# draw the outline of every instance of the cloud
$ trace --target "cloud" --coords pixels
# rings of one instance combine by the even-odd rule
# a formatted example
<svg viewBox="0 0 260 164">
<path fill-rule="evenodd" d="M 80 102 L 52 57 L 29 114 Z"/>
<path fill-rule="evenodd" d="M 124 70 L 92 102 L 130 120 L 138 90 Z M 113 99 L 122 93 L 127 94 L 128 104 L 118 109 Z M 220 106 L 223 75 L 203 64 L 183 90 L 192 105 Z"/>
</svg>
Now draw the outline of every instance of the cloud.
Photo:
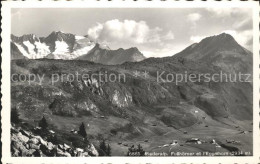
<svg viewBox="0 0 260 164">
<path fill-rule="evenodd" d="M 199 21 L 200 20 L 202 16 L 198 13 L 192 13 L 188 15 L 187 18 L 188 21 L 191 22 L 191 27 L 190 25 L 191 29 L 194 29 L 192 30 L 196 29 L 197 25 L 197 21 Z"/>
<path fill-rule="evenodd" d="M 99 37 L 101 30 L 102 32 L 103 26 L 103 25 L 99 23 L 97 23 L 97 25 L 89 29 L 88 32 L 89 37 L 90 37 L 95 40 Z"/>
<path fill-rule="evenodd" d="M 177 52 L 172 50 L 173 49 L 168 49 L 167 48 L 163 49 L 157 49 L 150 51 L 149 50 L 145 51 L 141 51 L 144 55 L 144 56 L 148 58 L 151 57 L 162 57 L 171 56 L 175 54 Z"/>
<path fill-rule="evenodd" d="M 244 30 L 252 29 L 253 25 L 253 22 L 251 18 L 247 19 L 245 19 L 241 21 L 237 22 L 233 24 L 234 29 L 241 31 Z"/>
<path fill-rule="evenodd" d="M 201 19 L 201 15 L 198 13 L 191 13 L 193 14 L 189 14 L 187 17 L 189 21 L 195 22 Z"/>
<path fill-rule="evenodd" d="M 175 38 L 173 32 L 171 31 L 170 30 L 167 34 L 162 37 L 164 40 L 173 40 Z"/>
<path fill-rule="evenodd" d="M 207 37 L 205 36 L 192 36 L 190 37 L 190 41 L 192 41 L 194 43 L 198 43 L 203 39 Z"/>
<path fill-rule="evenodd" d="M 213 8 L 206 8 L 207 11 L 215 15 L 215 16 L 222 17 L 230 16 L 235 15 L 245 15 L 243 16 L 247 15 L 246 16 L 249 14 L 252 14 L 252 10 L 251 12 L 250 8 L 215 8 L 211 7 Z"/>
<path fill-rule="evenodd" d="M 159 58 L 163 57 L 172 56 L 181 51 L 188 45 L 184 44 L 173 44 L 175 45 L 170 44 L 166 44 L 165 43 L 164 48 L 157 48 L 142 50 L 141 51 L 144 55 L 144 56 L 148 58 L 151 57 L 161 57 Z"/>
<path fill-rule="evenodd" d="M 253 42 L 253 37 L 251 37 L 251 38 L 247 40 L 246 45 L 250 47 L 251 47 L 252 50 Z M 250 49 L 250 48 L 249 47 L 249 49 Z"/>
<path fill-rule="evenodd" d="M 234 8 L 206 8 L 206 10 L 218 16 L 227 16 L 231 15 L 232 11 L 233 13 L 232 9 Z"/>
<path fill-rule="evenodd" d="M 22 12 L 18 9 L 14 10 L 14 8 L 11 13 L 11 15 L 12 19 L 17 18 L 19 20 L 21 20 L 22 16 Z"/>
<path fill-rule="evenodd" d="M 113 19 L 115 20 L 109 20 L 104 23 L 99 23 L 88 30 L 88 34 L 91 38 L 100 42 L 122 42 L 131 44 L 136 43 L 134 44 L 154 43 L 158 43 L 164 40 L 174 39 L 174 34 L 170 31 L 165 35 L 161 35 L 162 29 L 158 27 L 152 28 L 149 27 L 145 21 L 141 21 L 137 22 L 133 20 L 128 20 L 120 21 L 117 19 Z"/>
</svg>

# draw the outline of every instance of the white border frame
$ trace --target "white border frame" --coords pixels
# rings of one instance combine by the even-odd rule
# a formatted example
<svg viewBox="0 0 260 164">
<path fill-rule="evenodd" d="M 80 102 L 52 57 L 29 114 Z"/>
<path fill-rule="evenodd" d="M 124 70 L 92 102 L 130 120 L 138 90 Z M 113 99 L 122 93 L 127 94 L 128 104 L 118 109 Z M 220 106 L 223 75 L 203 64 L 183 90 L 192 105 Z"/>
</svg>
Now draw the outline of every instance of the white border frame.
<svg viewBox="0 0 260 164">
<path fill-rule="evenodd" d="M 235 0 L 230 2 L 224 1 L 223 2 L 209 1 L 204 2 L 200 1 L 160 1 L 156 0 L 150 1 L 123 1 L 119 0 L 107 1 L 102 1 L 88 0 L 87 2 L 74 0 L 75 1 L 63 1 L 55 2 L 48 0 L 43 1 L 27 1 L 23 2 L 19 1 L 15 2 L 2 2 L 2 34 L 1 32 L 2 41 L 1 45 L 2 49 L 2 63 L 1 67 L 2 71 L 2 109 L 1 113 L 2 133 L 1 137 L 2 145 L 2 156 L 1 163 L 26 163 L 24 164 L 32 163 L 56 163 L 54 164 L 63 163 L 116 163 L 120 164 L 125 163 L 176 163 L 205 163 L 209 164 L 222 163 L 237 163 L 241 164 L 250 163 L 256 163 L 260 162 L 260 154 L 259 111 L 259 30 L 258 26 L 259 20 L 259 3 L 256 1 L 239 1 Z M 10 56 L 11 12 L 11 8 L 113 8 L 117 8 L 203 8 L 210 7 L 219 8 L 242 7 L 252 8 L 253 12 L 253 33 L 254 31 L 253 45 L 253 110 L 253 156 L 227 157 L 97 157 L 93 158 L 79 157 L 11 157 L 10 150 L 10 108 L 11 103 L 10 94 Z"/>
</svg>

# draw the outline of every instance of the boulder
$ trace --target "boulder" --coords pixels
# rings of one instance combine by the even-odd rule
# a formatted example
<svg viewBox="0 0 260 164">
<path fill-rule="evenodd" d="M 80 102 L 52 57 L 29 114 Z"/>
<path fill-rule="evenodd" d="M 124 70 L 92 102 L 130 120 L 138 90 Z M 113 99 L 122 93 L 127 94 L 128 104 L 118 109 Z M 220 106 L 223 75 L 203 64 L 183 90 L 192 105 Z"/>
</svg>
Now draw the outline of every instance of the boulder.
<svg viewBox="0 0 260 164">
<path fill-rule="evenodd" d="M 36 138 L 32 138 L 30 139 L 29 139 L 28 143 L 37 144 L 39 144 L 39 140 Z"/>
<path fill-rule="evenodd" d="M 18 157 L 19 155 L 19 150 L 12 146 L 11 147 L 11 153 L 13 157 Z"/>
<path fill-rule="evenodd" d="M 29 144 L 28 143 L 24 143 L 24 144 L 27 150 L 28 148 L 29 150 Z"/>
<path fill-rule="evenodd" d="M 57 146 L 55 144 L 52 150 L 50 150 L 50 156 L 54 157 L 57 156 Z"/>
<path fill-rule="evenodd" d="M 76 151 L 79 152 L 84 152 L 84 150 L 80 148 L 76 148 Z"/>
<path fill-rule="evenodd" d="M 78 157 L 83 157 L 83 153 L 80 151 L 78 151 L 76 155 Z"/>
<path fill-rule="evenodd" d="M 47 146 L 47 141 L 46 141 L 41 138 L 39 139 L 40 143 L 41 144 L 45 146 Z"/>
<path fill-rule="evenodd" d="M 29 148 L 31 149 L 35 149 L 36 150 L 40 149 L 40 145 L 32 144 L 34 143 L 29 143 Z"/>
<path fill-rule="evenodd" d="M 51 153 L 48 148 L 47 146 L 42 144 L 41 146 L 40 144 L 40 149 L 42 152 L 44 154 L 48 156 L 51 154 Z"/>
<path fill-rule="evenodd" d="M 68 145 L 64 143 L 63 149 L 66 150 L 70 149 L 71 147 Z"/>
<path fill-rule="evenodd" d="M 67 157 L 71 157 L 71 154 L 67 152 L 64 152 L 64 156 Z"/>
<path fill-rule="evenodd" d="M 43 138 L 41 136 L 37 136 L 31 135 L 32 138 L 35 138 L 39 140 Z"/>
<path fill-rule="evenodd" d="M 89 157 L 91 156 L 87 153 L 89 152 L 86 152 L 82 153 L 82 156 L 85 157 Z"/>
<path fill-rule="evenodd" d="M 42 137 L 38 136 L 31 135 L 32 138 L 34 138 L 38 140 L 40 144 L 47 146 L 47 142 L 42 139 Z M 37 141 L 36 140 L 36 142 L 37 142 Z"/>
<path fill-rule="evenodd" d="M 24 157 L 29 155 L 29 153 L 30 153 L 28 149 L 27 150 L 24 146 L 20 146 L 19 148 L 20 154 L 20 156 Z"/>
<path fill-rule="evenodd" d="M 97 150 L 96 149 L 93 144 L 90 144 L 89 146 L 85 148 L 85 151 L 88 152 L 89 155 L 94 156 L 98 156 L 99 155 Z"/>
<path fill-rule="evenodd" d="M 72 156 L 76 156 L 77 155 L 77 151 L 71 148 L 69 151 L 69 152 L 71 155 Z"/>
<path fill-rule="evenodd" d="M 11 148 L 15 150 L 16 149 L 19 151 L 18 156 L 27 156 L 28 152 L 29 153 L 27 148 L 25 146 L 23 142 L 19 141 L 17 142 L 12 140 L 11 143 Z"/>
<path fill-rule="evenodd" d="M 18 139 L 23 142 L 27 143 L 29 139 L 27 136 L 22 135 L 22 133 L 20 131 L 17 135 Z"/>
<path fill-rule="evenodd" d="M 48 142 L 47 145 L 48 149 L 51 150 L 55 147 L 54 146 L 51 142 Z"/>
<path fill-rule="evenodd" d="M 33 156 L 33 155 L 36 150 L 34 149 L 29 149 L 29 156 Z"/>
<path fill-rule="evenodd" d="M 57 156 L 62 157 L 71 157 L 70 153 L 66 152 L 63 152 L 61 149 L 57 148 Z"/>
<path fill-rule="evenodd" d="M 38 139 L 40 136 L 38 136 L 31 134 L 31 137 L 34 138 Z"/>
<path fill-rule="evenodd" d="M 64 152 L 59 148 L 55 149 L 58 151 L 56 152 L 58 157 L 59 155 L 60 157 L 64 156 Z"/>
<path fill-rule="evenodd" d="M 58 148 L 59 148 L 63 150 L 64 150 L 64 146 L 60 144 L 58 144 Z"/>
<path fill-rule="evenodd" d="M 37 151 L 33 152 L 33 156 L 38 157 L 42 157 L 43 155 L 42 151 L 40 150 L 35 150 Z"/>
<path fill-rule="evenodd" d="M 17 128 L 11 127 L 11 133 L 19 133 L 19 130 L 15 129 Z"/>
<path fill-rule="evenodd" d="M 32 136 L 31 135 L 31 133 L 25 130 L 21 129 L 20 132 L 24 135 L 28 137 Z"/>
<path fill-rule="evenodd" d="M 16 134 L 12 134 L 11 137 L 11 141 L 16 142 L 20 141 L 19 140 Z"/>
</svg>

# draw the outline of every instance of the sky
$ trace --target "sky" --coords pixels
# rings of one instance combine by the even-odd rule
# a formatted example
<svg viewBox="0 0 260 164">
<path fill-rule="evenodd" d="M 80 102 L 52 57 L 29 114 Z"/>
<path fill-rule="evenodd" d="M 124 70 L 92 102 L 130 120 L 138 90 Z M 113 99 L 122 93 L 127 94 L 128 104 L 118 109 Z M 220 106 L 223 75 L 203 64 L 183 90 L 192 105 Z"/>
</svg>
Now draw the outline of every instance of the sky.
<svg viewBox="0 0 260 164">
<path fill-rule="evenodd" d="M 11 11 L 11 33 L 19 37 L 25 34 L 34 34 L 39 37 L 46 37 L 53 31 L 61 31 L 78 35 L 87 35 L 97 42 L 106 44 L 112 49 L 136 47 L 147 57 L 160 57 L 171 56 L 192 44 L 206 37 L 219 34 L 224 32 L 232 35 L 239 44 L 251 51 L 253 42 L 253 31 L 252 10 L 248 8 L 169 8 L 165 9 L 159 8 L 106 8 L 108 9 L 100 8 L 70 8 L 65 9 L 59 8 L 16 8 Z"/>
</svg>

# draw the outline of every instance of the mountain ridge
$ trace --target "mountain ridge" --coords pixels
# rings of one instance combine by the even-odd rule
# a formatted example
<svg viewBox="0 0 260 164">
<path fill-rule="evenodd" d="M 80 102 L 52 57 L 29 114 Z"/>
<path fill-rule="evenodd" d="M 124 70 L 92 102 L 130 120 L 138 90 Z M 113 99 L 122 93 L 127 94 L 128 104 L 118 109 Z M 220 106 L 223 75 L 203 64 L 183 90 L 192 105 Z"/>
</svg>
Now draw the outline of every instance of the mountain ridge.
<svg viewBox="0 0 260 164">
<path fill-rule="evenodd" d="M 125 49 L 119 48 L 115 50 L 111 50 L 108 45 L 97 43 L 89 39 L 88 35 L 83 36 L 79 36 L 69 33 L 65 33 L 61 31 L 54 31 L 46 37 L 38 37 L 34 34 L 27 34 L 20 37 L 11 34 L 11 51 L 12 59 L 31 59 L 46 58 L 53 59 L 76 60 L 88 60 L 97 63 L 110 65 L 121 64 L 125 62 L 139 62 L 143 60 L 147 60 L 143 54 L 139 51 L 137 47 L 133 47 Z M 197 60 L 214 64 L 215 59 L 223 61 L 227 58 L 235 58 L 247 63 L 252 64 L 252 62 L 245 56 L 252 54 L 250 51 L 239 45 L 231 35 L 224 33 L 207 37 L 203 39 L 198 43 L 194 43 L 178 53 L 168 57 L 165 59 L 176 58 L 182 58 L 192 60 Z M 223 65 L 228 68 L 227 63 Z"/>
<path fill-rule="evenodd" d="M 75 59 L 78 60 L 82 58 L 84 60 L 88 59 L 93 62 L 111 65 L 124 63 L 129 61 L 129 62 L 133 61 L 134 62 L 139 61 L 145 59 L 142 53 L 136 48 L 130 48 L 125 51 L 122 49 L 115 50 L 111 50 L 108 45 L 97 43 L 89 39 L 88 35 L 80 36 L 73 34 L 69 33 L 65 33 L 61 31 L 54 31 L 46 37 L 38 37 L 34 34 L 26 34 L 19 37 L 11 34 L 11 59 L 38 59 L 42 58 L 57 59 L 71 60 Z M 106 54 L 108 53 L 113 55 L 113 58 L 108 61 L 106 55 L 102 54 L 97 54 L 97 51 L 101 51 L 101 52 Z M 93 57 L 93 54 L 88 54 L 96 50 L 95 54 L 99 57 Z M 119 56 L 114 55 L 112 53 L 117 53 L 121 51 Z M 121 55 L 125 53 L 128 55 Z M 97 61 L 94 60 L 97 59 Z"/>
<path fill-rule="evenodd" d="M 112 65 L 117 64 L 121 64 L 125 62 L 137 62 L 142 60 L 145 59 L 145 58 L 141 52 L 136 47 L 132 47 L 127 49 L 119 48 L 115 50 L 111 50 L 102 48 L 100 45 L 101 44 L 96 43 L 95 47 L 87 54 L 85 55 L 83 55 L 77 58 L 77 60 L 87 60 L 92 61 L 98 63 Z"/>
<path fill-rule="evenodd" d="M 252 68 L 249 66 L 253 64 L 252 52 L 251 52 L 243 47 L 237 43 L 235 39 L 230 35 L 225 33 L 208 37 L 205 38 L 198 43 L 193 44 L 189 46 L 182 51 L 172 56 L 174 58 L 183 58 L 189 60 L 198 61 L 211 64 L 217 66 L 222 67 L 223 70 L 227 72 L 247 72 L 252 73 L 253 70 L 251 70 L 245 68 Z M 244 66 L 246 63 L 247 67 Z"/>
</svg>

